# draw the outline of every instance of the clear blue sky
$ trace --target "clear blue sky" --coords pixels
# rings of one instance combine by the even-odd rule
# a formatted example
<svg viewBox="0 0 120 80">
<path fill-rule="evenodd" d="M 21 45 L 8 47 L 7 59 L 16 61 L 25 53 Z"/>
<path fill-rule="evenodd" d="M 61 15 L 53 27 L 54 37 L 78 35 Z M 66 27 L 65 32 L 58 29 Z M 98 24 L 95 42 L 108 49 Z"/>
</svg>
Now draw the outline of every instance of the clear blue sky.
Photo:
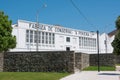
<svg viewBox="0 0 120 80">
<path fill-rule="evenodd" d="M 39 22 L 47 24 L 58 24 L 63 26 L 66 27 L 83 30 L 91 31 L 95 31 L 98 29 L 101 33 L 104 32 L 109 32 L 115 29 L 115 22 L 116 18 L 120 15 L 120 0 L 73 0 L 74 2 L 78 7 L 82 13 L 86 16 L 90 23 L 94 25 L 95 26 L 91 26 L 77 10 L 72 4 L 70 1 L 71 0 L 0 0 L 0 10 L 4 11 L 9 17 L 13 22 L 13 23 L 17 23 L 18 18 L 19 19 L 32 21 L 36 21 L 36 14 L 38 9 L 39 11 Z M 45 2 L 47 5 L 47 7 L 46 8 L 42 8 L 42 6 Z"/>
</svg>

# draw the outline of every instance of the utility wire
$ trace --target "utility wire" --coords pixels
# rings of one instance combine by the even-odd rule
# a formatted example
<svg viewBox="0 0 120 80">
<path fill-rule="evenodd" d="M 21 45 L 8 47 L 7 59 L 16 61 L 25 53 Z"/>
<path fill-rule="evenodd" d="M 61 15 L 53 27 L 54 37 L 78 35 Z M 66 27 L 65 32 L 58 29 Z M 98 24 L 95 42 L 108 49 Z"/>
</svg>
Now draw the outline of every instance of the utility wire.
<svg viewBox="0 0 120 80">
<path fill-rule="evenodd" d="M 70 0 L 70 1 L 72 4 L 75 9 L 76 7 L 76 9 L 79 13 L 86 21 L 87 23 L 91 25 L 91 27 L 97 28 L 93 26 L 93 25 L 88 19 L 82 12 L 80 9 L 81 8 L 77 8 L 79 7 L 72 1 L 74 0 Z"/>
</svg>

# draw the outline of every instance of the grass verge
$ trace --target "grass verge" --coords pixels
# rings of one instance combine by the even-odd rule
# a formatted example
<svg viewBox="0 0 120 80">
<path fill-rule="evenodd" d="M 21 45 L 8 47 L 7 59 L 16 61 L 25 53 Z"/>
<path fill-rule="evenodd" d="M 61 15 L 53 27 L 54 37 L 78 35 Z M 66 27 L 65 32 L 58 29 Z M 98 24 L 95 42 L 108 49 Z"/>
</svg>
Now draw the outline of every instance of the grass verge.
<svg viewBox="0 0 120 80">
<path fill-rule="evenodd" d="M 120 64 L 116 64 L 116 66 L 120 66 Z"/>
<path fill-rule="evenodd" d="M 100 71 L 115 71 L 115 67 L 104 66 L 100 66 Z M 97 71 L 98 69 L 98 67 L 96 66 L 89 66 L 89 67 L 82 69 L 85 71 Z"/>
<path fill-rule="evenodd" d="M 46 73 L 48 72 L 43 73 L 45 72 L 0 72 L 0 80 L 58 80 L 63 77 L 69 75 L 69 73 L 62 73 L 50 72 Z"/>
</svg>

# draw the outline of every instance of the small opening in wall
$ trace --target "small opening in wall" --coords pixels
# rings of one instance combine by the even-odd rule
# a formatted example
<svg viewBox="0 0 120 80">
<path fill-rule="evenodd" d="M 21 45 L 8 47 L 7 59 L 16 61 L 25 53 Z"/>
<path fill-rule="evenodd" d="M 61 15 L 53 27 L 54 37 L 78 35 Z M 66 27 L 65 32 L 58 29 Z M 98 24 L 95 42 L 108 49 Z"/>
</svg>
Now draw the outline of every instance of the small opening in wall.
<svg viewBox="0 0 120 80">
<path fill-rule="evenodd" d="M 70 51 L 70 47 L 66 47 L 66 51 Z"/>
</svg>

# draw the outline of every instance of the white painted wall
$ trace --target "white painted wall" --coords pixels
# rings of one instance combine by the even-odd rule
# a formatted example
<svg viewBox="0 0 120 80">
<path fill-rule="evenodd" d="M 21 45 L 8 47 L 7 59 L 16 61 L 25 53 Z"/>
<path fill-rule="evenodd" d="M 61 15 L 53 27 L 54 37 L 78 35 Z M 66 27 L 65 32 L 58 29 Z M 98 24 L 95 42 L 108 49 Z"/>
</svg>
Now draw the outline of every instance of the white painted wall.
<svg viewBox="0 0 120 80">
<path fill-rule="evenodd" d="M 50 45 L 43 44 L 39 44 L 39 51 L 66 51 L 66 47 L 70 47 L 70 48 L 71 51 L 80 52 L 92 54 L 90 53 L 97 53 L 97 45 L 93 48 L 94 47 L 80 47 L 79 44 L 79 37 L 83 36 L 84 37 L 94 38 L 97 39 L 97 35 L 95 31 L 93 34 L 93 32 L 78 30 L 67 28 L 62 27 L 58 26 L 43 24 L 42 24 L 45 29 L 42 28 L 38 30 L 41 30 L 39 31 L 54 33 L 55 35 L 55 44 L 48 44 Z M 37 30 L 31 27 L 33 26 L 28 26 L 31 24 L 29 23 L 34 24 L 36 23 L 34 22 L 26 21 L 22 20 L 18 20 L 17 28 L 16 25 L 13 25 L 13 30 L 12 34 L 16 36 L 17 40 L 17 44 L 16 48 L 11 50 L 12 51 L 36 51 L 36 43 L 26 43 L 26 29 L 31 30 Z M 99 36 L 100 54 L 101 53 L 106 53 L 105 51 L 106 49 L 104 42 L 106 39 L 107 37 L 107 53 L 111 53 L 113 50 L 112 46 L 111 45 L 112 40 L 113 42 L 114 37 L 108 37 L 108 35 L 104 33 L 103 34 Z M 72 32 L 70 33 L 57 32 L 56 30 L 57 28 L 61 28 L 64 29 L 69 30 Z M 70 37 L 70 42 L 66 42 L 66 37 Z M 83 34 L 85 33 L 88 35 Z M 82 32 L 84 33 L 79 33 Z M 35 27 L 34 25 L 33 27 Z M 97 44 L 97 40 L 96 43 Z"/>
<path fill-rule="evenodd" d="M 101 33 L 100 40 L 100 53 L 112 53 L 113 52 L 113 48 L 111 44 L 114 39 L 114 36 L 110 37 L 105 33 L 103 33 L 102 35 Z M 105 45 L 105 41 L 106 39 L 106 43 Z"/>
</svg>

